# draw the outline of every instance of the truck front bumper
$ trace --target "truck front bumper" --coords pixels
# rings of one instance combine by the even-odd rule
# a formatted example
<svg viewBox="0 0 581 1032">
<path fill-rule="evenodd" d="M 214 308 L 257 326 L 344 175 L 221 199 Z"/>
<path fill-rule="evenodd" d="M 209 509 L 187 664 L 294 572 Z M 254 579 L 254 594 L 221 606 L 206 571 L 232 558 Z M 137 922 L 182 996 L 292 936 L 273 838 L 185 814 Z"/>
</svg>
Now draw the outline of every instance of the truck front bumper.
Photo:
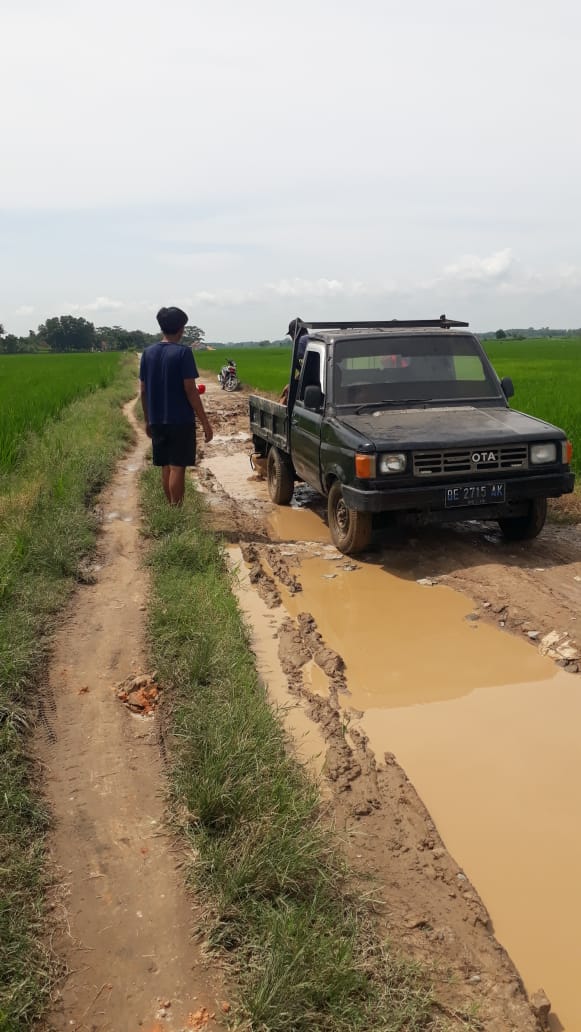
<svg viewBox="0 0 581 1032">
<path fill-rule="evenodd" d="M 445 515 L 451 521 L 469 518 L 491 518 L 502 515 L 519 504 L 538 497 L 556 497 L 573 492 L 575 476 L 569 472 L 510 478 L 505 479 L 506 489 L 505 502 L 484 507 L 477 505 L 460 508 L 446 508 L 445 503 L 445 488 L 456 486 L 458 482 L 450 481 L 428 485 L 385 486 L 379 489 L 369 489 L 343 485 L 343 497 L 346 505 L 351 509 L 375 513 L 384 512 L 421 512 Z M 478 483 L 474 480 L 462 482 Z"/>
</svg>

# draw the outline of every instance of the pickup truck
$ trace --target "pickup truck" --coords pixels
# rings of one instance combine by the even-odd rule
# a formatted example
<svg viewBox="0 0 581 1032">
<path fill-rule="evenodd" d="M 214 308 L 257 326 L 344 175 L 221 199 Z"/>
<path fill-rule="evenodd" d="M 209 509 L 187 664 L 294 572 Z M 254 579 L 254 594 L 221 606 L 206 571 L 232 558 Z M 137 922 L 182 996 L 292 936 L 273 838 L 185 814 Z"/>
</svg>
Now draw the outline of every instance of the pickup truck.
<svg viewBox="0 0 581 1032">
<path fill-rule="evenodd" d="M 570 468 L 572 446 L 562 429 L 508 407 L 514 388 L 510 378 L 499 379 L 477 337 L 468 331 L 468 324 L 443 317 L 432 320 L 373 322 L 307 322 L 308 336 L 305 353 L 299 358 L 298 336 L 294 342 L 286 404 L 251 394 L 249 400 L 250 422 L 255 458 L 265 467 L 270 499 L 280 505 L 291 503 L 295 482 L 301 480 L 327 498 L 328 521 L 333 544 L 348 556 L 368 549 L 374 528 L 387 524 L 386 514 L 405 513 L 430 521 L 448 522 L 475 519 L 496 521 L 507 540 L 533 539 L 544 526 L 548 499 L 572 492 L 575 480 Z"/>
</svg>

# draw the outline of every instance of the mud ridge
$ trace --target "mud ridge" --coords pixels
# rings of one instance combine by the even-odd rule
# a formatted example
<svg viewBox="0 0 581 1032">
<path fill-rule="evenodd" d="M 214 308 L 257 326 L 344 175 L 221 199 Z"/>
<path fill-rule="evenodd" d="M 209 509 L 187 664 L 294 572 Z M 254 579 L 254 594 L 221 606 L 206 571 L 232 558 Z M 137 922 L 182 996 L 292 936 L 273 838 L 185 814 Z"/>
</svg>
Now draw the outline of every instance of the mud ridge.
<svg viewBox="0 0 581 1032">
<path fill-rule="evenodd" d="M 282 599 L 274 578 L 272 574 L 266 568 L 260 557 L 256 544 L 242 543 L 241 548 L 242 554 L 249 569 L 249 578 L 260 596 L 271 609 L 281 605 Z"/>
</svg>

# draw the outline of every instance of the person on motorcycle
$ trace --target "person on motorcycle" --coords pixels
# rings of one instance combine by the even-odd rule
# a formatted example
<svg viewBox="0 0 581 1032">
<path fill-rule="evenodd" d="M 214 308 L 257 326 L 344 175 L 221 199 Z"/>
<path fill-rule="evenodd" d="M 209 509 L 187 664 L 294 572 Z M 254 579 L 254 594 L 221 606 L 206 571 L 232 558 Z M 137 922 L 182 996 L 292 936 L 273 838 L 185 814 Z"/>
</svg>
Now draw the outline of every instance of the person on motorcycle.
<svg viewBox="0 0 581 1032">
<path fill-rule="evenodd" d="M 237 388 L 238 384 L 236 362 L 230 358 L 226 364 L 222 367 L 218 376 L 219 382 L 223 389 L 231 390 Z"/>
<path fill-rule="evenodd" d="M 228 374 L 236 374 L 236 364 L 233 359 L 228 359 L 227 361 L 221 368 L 219 377 L 220 381 Z"/>
</svg>

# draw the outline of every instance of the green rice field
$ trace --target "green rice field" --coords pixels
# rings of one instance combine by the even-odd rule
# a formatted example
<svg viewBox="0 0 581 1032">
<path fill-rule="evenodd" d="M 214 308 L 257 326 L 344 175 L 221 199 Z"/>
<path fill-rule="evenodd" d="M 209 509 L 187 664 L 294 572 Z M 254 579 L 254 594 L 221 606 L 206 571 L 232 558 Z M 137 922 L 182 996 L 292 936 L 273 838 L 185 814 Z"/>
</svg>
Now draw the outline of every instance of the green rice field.
<svg viewBox="0 0 581 1032">
<path fill-rule="evenodd" d="M 279 393 L 288 381 L 291 353 L 291 349 L 282 347 L 264 348 L 233 348 L 196 353 L 195 358 L 203 380 L 208 371 L 217 374 L 226 361 L 231 358 L 236 362 L 241 381 L 246 385 L 261 391 Z"/>
<path fill-rule="evenodd" d="M 510 406 L 553 423 L 566 431 L 574 446 L 573 464 L 577 475 L 581 477 L 581 339 L 533 339 L 520 341 L 492 341 L 485 344 L 487 352 L 500 377 L 511 376 L 515 387 L 515 395 Z M 216 374 L 227 358 L 232 358 L 237 362 L 240 379 L 245 384 L 259 391 L 279 392 L 287 381 L 290 362 L 290 348 L 241 348 L 199 353 L 196 357 L 203 376 L 208 370 Z"/>
<path fill-rule="evenodd" d="M 47 421 L 54 418 L 73 400 L 99 388 L 107 387 L 118 372 L 120 353 L 96 353 L 95 354 L 19 355 L 0 356 L 0 473 L 5 472 L 15 465 L 25 446 L 27 434 L 41 430 Z"/>
<path fill-rule="evenodd" d="M 573 467 L 578 477 L 581 476 L 581 339 L 534 339 L 522 341 L 502 341 L 486 342 L 486 350 L 499 376 L 510 376 L 514 382 L 515 394 L 510 403 L 512 407 L 546 420 L 565 430 L 573 444 Z"/>
</svg>

